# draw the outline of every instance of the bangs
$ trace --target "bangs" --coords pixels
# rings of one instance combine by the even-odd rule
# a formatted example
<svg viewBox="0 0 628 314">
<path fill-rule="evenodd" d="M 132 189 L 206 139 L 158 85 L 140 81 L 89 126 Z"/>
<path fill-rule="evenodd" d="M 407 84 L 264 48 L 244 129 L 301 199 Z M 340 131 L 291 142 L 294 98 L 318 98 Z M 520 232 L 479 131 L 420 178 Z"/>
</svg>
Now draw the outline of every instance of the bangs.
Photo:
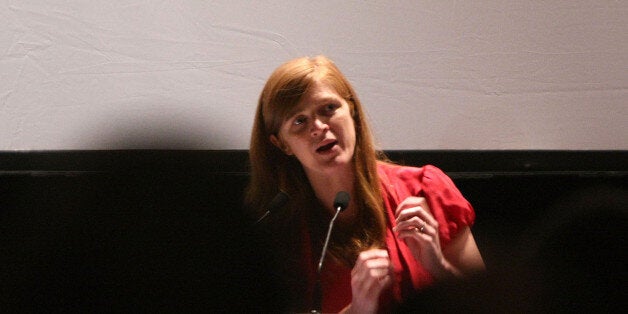
<svg viewBox="0 0 628 314">
<path fill-rule="evenodd" d="M 264 116 L 267 117 L 265 123 L 270 134 L 277 134 L 284 121 L 297 111 L 297 107 L 304 95 L 306 94 L 313 82 L 310 75 L 305 75 L 277 85 L 275 91 L 270 94 L 275 96 L 265 101 Z"/>
<path fill-rule="evenodd" d="M 353 113 L 355 104 L 353 100 L 352 89 L 344 76 L 335 66 L 330 60 L 322 57 L 311 58 L 300 58 L 287 63 L 278 68 L 270 77 L 263 91 L 262 96 L 264 122 L 268 135 L 278 133 L 284 121 L 296 113 L 301 100 L 315 82 L 319 82 L 329 86 L 348 102 Z"/>
</svg>

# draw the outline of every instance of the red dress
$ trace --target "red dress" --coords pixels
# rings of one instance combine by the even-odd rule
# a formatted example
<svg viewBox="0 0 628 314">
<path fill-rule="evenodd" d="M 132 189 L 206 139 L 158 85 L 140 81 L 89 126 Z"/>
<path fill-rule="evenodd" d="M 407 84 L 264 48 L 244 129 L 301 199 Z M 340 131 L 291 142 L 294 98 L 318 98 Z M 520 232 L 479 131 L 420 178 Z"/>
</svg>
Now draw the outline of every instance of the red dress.
<svg viewBox="0 0 628 314">
<path fill-rule="evenodd" d="M 465 226 L 470 226 L 474 223 L 475 215 L 473 208 L 456 187 L 450 178 L 439 169 L 430 165 L 419 168 L 394 165 L 388 163 L 378 162 L 378 174 L 381 181 L 384 205 L 387 217 L 387 227 L 385 240 L 386 246 L 394 271 L 393 283 L 389 289 L 383 292 L 380 298 L 380 312 L 385 312 L 401 302 L 419 289 L 432 283 L 433 279 L 420 263 L 415 260 L 411 252 L 403 240 L 398 239 L 392 229 L 395 225 L 395 218 L 394 214 L 398 204 L 410 196 L 421 196 L 426 198 L 432 214 L 439 223 L 439 235 L 442 249 L 446 247 L 454 236 Z M 347 306 L 351 301 L 351 269 L 334 263 L 330 260 L 325 263 L 321 278 L 323 293 L 323 312 L 338 312 Z M 304 262 L 309 261 L 307 280 L 313 283 L 316 277 L 315 266 L 316 262 L 312 263 L 314 256 L 304 256 Z M 312 254 L 310 249 L 305 249 L 306 254 Z M 304 242 L 310 243 L 308 234 Z"/>
</svg>

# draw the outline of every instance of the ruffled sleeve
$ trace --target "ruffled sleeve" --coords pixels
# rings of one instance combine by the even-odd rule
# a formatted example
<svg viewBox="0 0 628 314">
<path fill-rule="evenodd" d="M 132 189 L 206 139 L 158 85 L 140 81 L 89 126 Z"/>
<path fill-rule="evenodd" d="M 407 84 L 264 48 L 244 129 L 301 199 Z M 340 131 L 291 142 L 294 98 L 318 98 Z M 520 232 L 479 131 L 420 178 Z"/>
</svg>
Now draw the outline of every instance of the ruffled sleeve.
<svg viewBox="0 0 628 314">
<path fill-rule="evenodd" d="M 432 165 L 427 165 L 419 168 L 385 164 L 380 164 L 380 172 L 384 185 L 391 188 L 385 188 L 395 200 L 390 206 L 394 207 L 409 196 L 418 196 L 425 197 L 427 201 L 433 216 L 439 223 L 439 235 L 443 246 L 449 243 L 454 236 L 465 226 L 472 226 L 476 217 L 473 207 L 464 197 L 450 178 L 440 169 Z M 394 213 L 395 208 L 391 208 Z"/>
</svg>

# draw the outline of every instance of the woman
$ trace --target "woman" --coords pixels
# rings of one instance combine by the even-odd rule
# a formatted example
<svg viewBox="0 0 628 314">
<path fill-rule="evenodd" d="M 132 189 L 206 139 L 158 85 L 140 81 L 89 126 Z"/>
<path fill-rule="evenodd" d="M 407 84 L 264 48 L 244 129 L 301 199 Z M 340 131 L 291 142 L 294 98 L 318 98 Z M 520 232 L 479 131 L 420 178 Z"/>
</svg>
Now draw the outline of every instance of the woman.
<svg viewBox="0 0 628 314">
<path fill-rule="evenodd" d="M 285 63 L 273 72 L 260 95 L 250 144 L 251 178 L 246 197 L 247 207 L 252 209 L 254 217 L 260 217 L 273 196 L 281 189 L 291 197 L 282 211 L 273 213 L 264 223 L 275 249 L 280 274 L 290 294 L 290 311 L 308 311 L 312 309 L 314 287 L 317 277 L 316 267 L 329 222 L 335 211 L 332 204 L 337 191 L 347 191 L 351 196 L 349 205 L 337 218 L 320 278 L 323 292 L 322 312 L 369 313 L 387 311 L 419 289 L 439 280 L 454 278 L 482 270 L 484 265 L 470 229 L 475 217 L 473 209 L 443 172 L 431 165 L 420 168 L 398 166 L 388 162 L 382 153 L 376 150 L 363 108 L 352 86 L 331 60 L 323 56 L 312 58 L 300 58 Z"/>
</svg>

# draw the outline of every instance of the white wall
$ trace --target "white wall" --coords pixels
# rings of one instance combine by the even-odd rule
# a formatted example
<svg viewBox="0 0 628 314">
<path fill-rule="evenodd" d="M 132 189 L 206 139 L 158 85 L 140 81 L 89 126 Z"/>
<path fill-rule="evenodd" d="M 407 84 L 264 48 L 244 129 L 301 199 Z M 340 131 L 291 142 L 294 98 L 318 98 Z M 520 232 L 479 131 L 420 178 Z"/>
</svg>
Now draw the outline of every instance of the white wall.
<svg viewBox="0 0 628 314">
<path fill-rule="evenodd" d="M 214 149 L 246 149 L 258 94 L 271 71 L 284 61 L 298 56 L 324 54 L 332 57 L 353 83 L 369 114 L 382 149 L 628 149 L 628 1 L 592 0 L 523 1 L 519 0 L 343 1 L 146 0 L 140 1 L 0 1 L 0 150 L 114 149 L 160 147 Z"/>
</svg>

